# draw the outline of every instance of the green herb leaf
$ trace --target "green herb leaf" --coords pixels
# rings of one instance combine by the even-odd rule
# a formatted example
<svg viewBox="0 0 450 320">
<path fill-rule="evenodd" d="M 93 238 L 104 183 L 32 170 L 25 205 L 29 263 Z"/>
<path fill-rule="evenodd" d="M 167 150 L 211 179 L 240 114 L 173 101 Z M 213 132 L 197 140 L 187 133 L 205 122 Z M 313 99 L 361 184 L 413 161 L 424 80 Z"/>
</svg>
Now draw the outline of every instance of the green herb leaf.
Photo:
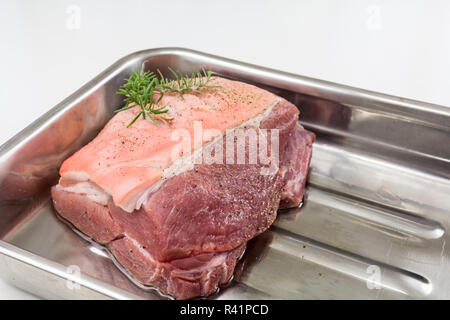
<svg viewBox="0 0 450 320">
<path fill-rule="evenodd" d="M 142 109 L 126 127 L 133 125 L 142 115 L 143 120 L 148 119 L 157 124 L 157 119 L 162 119 L 170 122 L 175 118 L 162 116 L 169 111 L 166 106 L 156 107 L 165 94 L 178 94 L 181 100 L 184 94 L 192 92 L 205 93 L 204 89 L 211 88 L 219 88 L 220 86 L 209 85 L 211 78 L 212 72 L 202 68 L 202 72 L 192 70 L 191 75 L 187 74 L 183 76 L 181 72 L 174 70 L 168 66 L 169 71 L 175 77 L 175 81 L 164 77 L 158 68 L 157 75 L 152 72 L 144 72 L 138 73 L 133 69 L 132 74 L 129 78 L 125 79 L 125 83 L 120 88 L 117 94 L 125 96 L 125 106 L 115 111 L 116 113 L 130 109 L 134 107 L 138 106 Z M 158 99 L 154 101 L 154 94 L 158 94 Z"/>
</svg>

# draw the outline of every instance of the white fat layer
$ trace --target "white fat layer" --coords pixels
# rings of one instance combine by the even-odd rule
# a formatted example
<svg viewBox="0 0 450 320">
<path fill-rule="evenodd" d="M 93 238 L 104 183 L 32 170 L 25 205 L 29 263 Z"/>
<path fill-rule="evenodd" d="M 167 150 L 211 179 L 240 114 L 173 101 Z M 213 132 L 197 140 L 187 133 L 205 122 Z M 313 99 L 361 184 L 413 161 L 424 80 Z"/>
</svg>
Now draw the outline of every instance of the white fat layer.
<svg viewBox="0 0 450 320">
<path fill-rule="evenodd" d="M 105 191 L 89 181 L 83 181 L 75 183 L 69 186 L 64 186 L 58 185 L 58 189 L 68 192 L 70 192 L 78 194 L 82 194 L 93 201 L 103 205 L 107 205 L 110 195 L 107 193 Z"/>
<path fill-rule="evenodd" d="M 63 174 L 66 179 L 77 181 L 87 181 L 91 180 L 89 175 L 85 172 L 81 171 L 69 171 L 71 172 L 66 172 Z"/>
<path fill-rule="evenodd" d="M 137 190 L 128 196 L 126 200 L 120 205 L 119 206 L 124 210 L 131 213 L 132 211 L 140 209 L 142 205 L 151 193 L 157 190 L 158 190 L 162 183 L 162 182 L 161 178 L 160 180 L 150 186 L 150 187 Z"/>
<path fill-rule="evenodd" d="M 208 147 L 223 138 L 225 132 L 214 137 L 211 141 L 196 148 L 193 152 L 177 159 L 168 167 L 163 170 L 162 179 L 153 184 L 149 187 L 137 190 L 128 196 L 127 199 L 120 204 L 115 204 L 125 211 L 130 212 L 140 209 L 147 199 L 149 195 L 159 189 L 163 182 L 167 179 L 193 169 L 195 163 L 200 163 L 203 149 Z M 84 172 L 66 172 L 63 177 L 80 182 L 67 187 L 59 186 L 62 190 L 79 194 L 83 194 L 92 200 L 103 205 L 106 205 L 112 193 L 106 188 L 93 183 L 88 174 Z M 265 119 L 276 105 L 282 101 L 279 97 L 275 102 L 255 117 L 246 121 L 231 129 L 234 131 L 247 126 L 258 127 L 263 119 Z M 153 166 L 156 164 L 143 160 L 139 161 L 141 166 Z"/>
</svg>

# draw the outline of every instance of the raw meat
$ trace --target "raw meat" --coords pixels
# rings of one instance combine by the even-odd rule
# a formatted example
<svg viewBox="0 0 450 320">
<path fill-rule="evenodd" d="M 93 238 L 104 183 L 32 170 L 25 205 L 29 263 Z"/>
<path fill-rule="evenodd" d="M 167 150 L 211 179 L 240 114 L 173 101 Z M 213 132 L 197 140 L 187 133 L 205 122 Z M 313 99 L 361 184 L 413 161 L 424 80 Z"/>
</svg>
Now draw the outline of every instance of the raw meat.
<svg viewBox="0 0 450 320">
<path fill-rule="evenodd" d="M 158 287 L 161 291 L 179 299 L 184 299 L 211 294 L 230 279 L 238 259 L 242 254 L 248 241 L 264 231 L 273 223 L 281 200 L 284 206 L 294 206 L 300 203 L 310 159 L 313 135 L 297 125 L 299 112 L 297 108 L 287 101 L 259 88 L 240 82 L 217 78 L 212 82 L 220 87 L 201 94 L 185 94 L 182 100 L 176 95 L 166 95 L 159 104 L 167 106 L 175 120 L 157 124 L 140 119 L 130 128 L 125 127 L 139 110 L 135 108 L 116 114 L 95 139 L 64 162 L 61 168 L 59 184 L 51 189 L 55 207 L 59 214 L 96 241 L 107 246 L 122 265 L 140 282 Z M 256 149 L 258 156 L 265 154 L 253 162 Z M 198 137 L 199 124 L 203 133 Z M 195 138 L 183 140 L 187 136 Z"/>
</svg>

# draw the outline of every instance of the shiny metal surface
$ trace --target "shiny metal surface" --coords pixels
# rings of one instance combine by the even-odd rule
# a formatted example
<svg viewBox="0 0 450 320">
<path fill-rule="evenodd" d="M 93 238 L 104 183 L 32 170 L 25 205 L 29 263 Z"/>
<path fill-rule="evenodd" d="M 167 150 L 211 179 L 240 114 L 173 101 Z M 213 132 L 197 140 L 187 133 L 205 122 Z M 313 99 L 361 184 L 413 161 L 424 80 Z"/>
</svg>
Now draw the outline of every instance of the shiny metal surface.
<svg viewBox="0 0 450 320">
<path fill-rule="evenodd" d="M 0 148 L 0 275 L 17 286 L 47 298 L 67 298 L 160 299 L 155 293 L 143 291 L 130 282 L 114 265 L 106 254 L 81 238 L 56 218 L 49 197 L 49 186 L 56 181 L 58 167 L 63 160 L 95 136 L 121 103 L 120 97 L 113 94 L 133 68 L 166 69 L 167 65 L 187 73 L 193 66 L 210 68 L 220 75 L 246 81 L 268 89 L 300 106 L 302 123 L 317 134 L 313 156 L 306 200 L 301 208 L 280 212 L 277 221 L 270 230 L 250 242 L 247 252 L 237 267 L 234 283 L 211 298 L 223 299 L 257 299 L 274 298 L 297 299 L 450 299 L 450 253 L 448 249 L 450 221 L 450 109 L 439 106 L 408 100 L 267 69 L 184 49 L 166 48 L 139 52 L 123 58 L 17 135 Z"/>
</svg>

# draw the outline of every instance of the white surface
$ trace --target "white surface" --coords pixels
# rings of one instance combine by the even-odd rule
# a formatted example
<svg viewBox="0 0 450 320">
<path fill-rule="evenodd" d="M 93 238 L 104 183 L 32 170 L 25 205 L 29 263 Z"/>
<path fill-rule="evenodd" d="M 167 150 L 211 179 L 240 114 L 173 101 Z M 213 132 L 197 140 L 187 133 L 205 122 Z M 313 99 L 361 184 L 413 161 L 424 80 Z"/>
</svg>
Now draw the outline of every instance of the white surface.
<svg viewBox="0 0 450 320">
<path fill-rule="evenodd" d="M 137 50 L 167 46 L 181 46 L 295 73 L 404 97 L 450 106 L 450 91 L 447 86 L 450 72 L 450 1 L 372 1 L 360 0 L 295 1 L 291 0 L 251 1 L 236 0 L 168 1 L 4 1 L 0 2 L 0 72 L 0 88 L 2 123 L 0 130 L 0 144 L 5 141 L 122 56 Z M 0 299 L 26 298 L 29 296 L 0 281 Z"/>
</svg>

